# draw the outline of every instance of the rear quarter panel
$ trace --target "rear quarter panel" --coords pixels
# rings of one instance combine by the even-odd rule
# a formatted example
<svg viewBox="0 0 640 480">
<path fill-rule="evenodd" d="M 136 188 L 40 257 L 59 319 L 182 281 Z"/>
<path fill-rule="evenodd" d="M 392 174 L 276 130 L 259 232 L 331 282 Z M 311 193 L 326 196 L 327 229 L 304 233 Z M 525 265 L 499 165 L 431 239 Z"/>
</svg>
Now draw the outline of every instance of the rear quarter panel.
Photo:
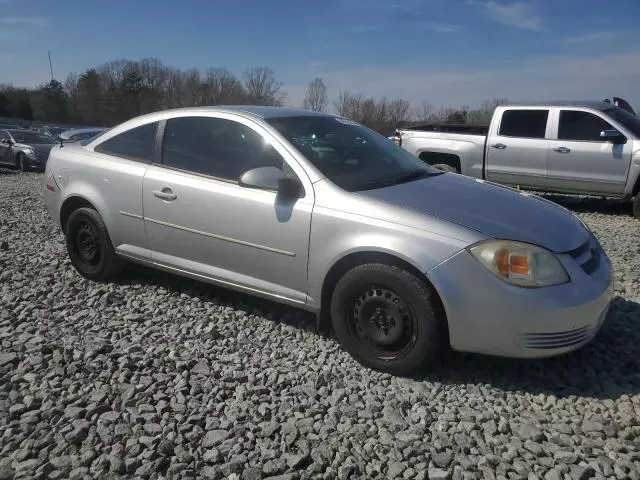
<svg viewBox="0 0 640 480">
<path fill-rule="evenodd" d="M 69 197 L 81 197 L 92 204 L 105 222 L 112 242 L 115 248 L 128 244 L 147 246 L 148 242 L 144 231 L 142 205 L 142 181 L 147 168 L 146 164 L 114 157 L 109 157 L 92 151 L 79 145 L 66 145 L 62 148 L 58 147 L 52 150 L 47 168 L 60 188 L 59 208 Z M 52 215 L 57 215 L 59 223 L 60 210 Z M 124 215 L 121 211 L 130 215 Z"/>
</svg>

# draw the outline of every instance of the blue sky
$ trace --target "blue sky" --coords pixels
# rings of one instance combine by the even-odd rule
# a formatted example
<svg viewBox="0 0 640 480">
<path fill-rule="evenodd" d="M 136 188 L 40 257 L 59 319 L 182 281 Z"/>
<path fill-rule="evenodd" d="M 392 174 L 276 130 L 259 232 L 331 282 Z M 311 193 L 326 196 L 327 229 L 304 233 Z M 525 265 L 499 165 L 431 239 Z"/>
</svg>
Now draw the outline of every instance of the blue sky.
<svg viewBox="0 0 640 480">
<path fill-rule="evenodd" d="M 288 93 L 291 106 L 301 105 L 306 83 L 315 76 L 323 77 L 333 98 L 343 89 L 374 96 L 403 97 L 416 104 L 424 100 L 436 106 L 477 105 L 488 98 L 505 97 L 511 100 L 594 99 L 621 95 L 640 108 L 640 0 L 346 0 L 325 0 L 321 2 L 245 0 L 189 0 L 160 2 L 147 0 L 0 0 L 0 83 L 30 86 L 49 80 L 47 49 L 52 51 L 55 77 L 64 80 L 67 74 L 121 58 L 155 57 L 167 64 L 182 68 L 226 67 L 238 74 L 250 67 L 266 65 L 272 68 Z"/>
</svg>

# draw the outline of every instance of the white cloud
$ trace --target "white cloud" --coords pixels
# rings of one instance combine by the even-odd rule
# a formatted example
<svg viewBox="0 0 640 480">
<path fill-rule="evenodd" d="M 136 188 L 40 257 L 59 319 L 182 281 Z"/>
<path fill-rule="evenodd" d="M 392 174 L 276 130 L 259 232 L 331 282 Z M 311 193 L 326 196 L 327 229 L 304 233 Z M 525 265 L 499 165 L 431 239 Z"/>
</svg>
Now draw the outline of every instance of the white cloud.
<svg viewBox="0 0 640 480">
<path fill-rule="evenodd" d="M 513 101 L 576 100 L 597 100 L 614 96 L 621 96 L 635 105 L 640 105 L 640 97 L 636 87 L 640 82 L 640 50 L 620 54 L 584 57 L 570 56 L 541 57 L 505 68 L 435 70 L 382 67 L 373 66 L 360 68 L 332 69 L 325 65 L 319 68 L 309 68 L 307 72 L 301 72 L 310 79 L 316 76 L 321 77 L 327 85 L 332 101 L 342 89 L 379 98 L 383 96 L 404 98 L 417 106 L 423 99 L 437 106 L 478 106 L 485 100 L 493 98 L 507 98 Z M 298 84 L 284 87 L 289 94 L 289 105 L 300 106 L 307 86 Z"/>
<path fill-rule="evenodd" d="M 617 37 L 621 32 L 605 31 L 596 31 L 577 35 L 566 37 L 565 41 L 568 43 L 590 43 L 600 41 L 608 41 L 613 39 Z"/>
<path fill-rule="evenodd" d="M 15 16 L 11 17 L 0 17 L 0 26 L 13 27 L 44 27 L 47 23 L 46 18 L 41 17 Z"/>
<path fill-rule="evenodd" d="M 504 25 L 527 30 L 538 31 L 543 30 L 543 19 L 535 13 L 534 9 L 531 3 L 523 1 L 514 2 L 509 4 L 499 2 L 492 0 L 485 4 L 489 17 L 495 21 Z"/>
<path fill-rule="evenodd" d="M 424 25 L 426 29 L 433 32 L 446 33 L 453 33 L 461 30 L 461 26 L 455 24 L 435 22 L 429 22 Z"/>
</svg>

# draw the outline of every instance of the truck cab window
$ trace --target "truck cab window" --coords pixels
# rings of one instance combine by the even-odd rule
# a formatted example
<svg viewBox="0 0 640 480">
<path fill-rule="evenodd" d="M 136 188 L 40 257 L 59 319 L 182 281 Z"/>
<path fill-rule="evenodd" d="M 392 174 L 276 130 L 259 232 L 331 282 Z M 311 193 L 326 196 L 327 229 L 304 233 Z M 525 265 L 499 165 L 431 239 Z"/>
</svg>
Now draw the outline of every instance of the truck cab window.
<svg viewBox="0 0 640 480">
<path fill-rule="evenodd" d="M 526 109 L 520 110 L 512 109 L 503 112 L 498 135 L 510 137 L 544 139 L 545 135 L 549 110 L 544 110 Z"/>
<path fill-rule="evenodd" d="M 601 142 L 606 141 L 599 136 L 601 131 L 614 128 L 608 122 L 598 116 L 588 112 L 568 110 L 561 110 L 558 131 L 558 139 L 563 140 L 582 141 Z"/>
</svg>

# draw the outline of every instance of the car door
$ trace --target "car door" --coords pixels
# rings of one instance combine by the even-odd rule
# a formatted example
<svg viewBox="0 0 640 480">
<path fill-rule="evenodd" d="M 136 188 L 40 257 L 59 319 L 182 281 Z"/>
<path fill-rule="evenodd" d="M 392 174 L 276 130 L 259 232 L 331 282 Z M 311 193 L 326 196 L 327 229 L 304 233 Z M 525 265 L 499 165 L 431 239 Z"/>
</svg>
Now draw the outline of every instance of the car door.
<svg viewBox="0 0 640 480">
<path fill-rule="evenodd" d="M 73 173 L 67 181 L 81 184 L 86 180 L 98 193 L 101 200 L 102 213 L 109 232 L 112 243 L 117 252 L 128 257 L 146 259 L 150 256 L 148 238 L 144 227 L 142 203 L 142 190 L 144 174 L 153 159 L 158 121 L 137 126 L 108 136 L 95 145 L 90 144 L 90 150 L 94 150 L 91 157 L 86 158 L 86 166 L 79 163 L 74 167 Z M 65 177 L 68 172 L 60 172 Z M 89 194 L 95 197 L 96 191 Z"/>
<path fill-rule="evenodd" d="M 266 296 L 274 296 L 292 303 L 306 302 L 308 247 L 313 198 L 313 189 L 306 175 L 286 148 L 273 138 L 266 128 L 240 116 L 220 113 L 215 116 L 192 116 L 172 118 L 166 121 L 162 146 L 161 164 L 153 165 L 145 175 L 143 194 L 145 222 L 155 263 L 199 277 Z M 275 166 L 298 178 L 305 190 L 304 197 L 293 200 L 282 198 L 275 192 L 241 187 L 237 181 L 246 170 L 262 166 Z"/>
<path fill-rule="evenodd" d="M 601 113 L 577 109 L 562 108 L 558 111 L 556 138 L 550 141 L 549 182 L 555 189 L 570 192 L 582 192 L 612 194 L 619 194 L 623 193 L 631 160 L 632 150 L 632 142 L 627 139 L 626 143 L 614 143 L 609 139 L 600 137 L 603 130 L 618 130 Z"/>
<path fill-rule="evenodd" d="M 511 108 L 502 110 L 501 117 L 494 122 L 487 141 L 486 162 L 486 179 L 500 183 L 536 187 L 544 187 L 548 170 L 549 144 L 548 135 L 550 131 L 549 122 L 549 109 L 541 108 Z"/>
<path fill-rule="evenodd" d="M 0 164 L 7 165 L 12 165 L 11 145 L 9 143 L 10 136 L 4 131 L 0 131 Z"/>
</svg>

